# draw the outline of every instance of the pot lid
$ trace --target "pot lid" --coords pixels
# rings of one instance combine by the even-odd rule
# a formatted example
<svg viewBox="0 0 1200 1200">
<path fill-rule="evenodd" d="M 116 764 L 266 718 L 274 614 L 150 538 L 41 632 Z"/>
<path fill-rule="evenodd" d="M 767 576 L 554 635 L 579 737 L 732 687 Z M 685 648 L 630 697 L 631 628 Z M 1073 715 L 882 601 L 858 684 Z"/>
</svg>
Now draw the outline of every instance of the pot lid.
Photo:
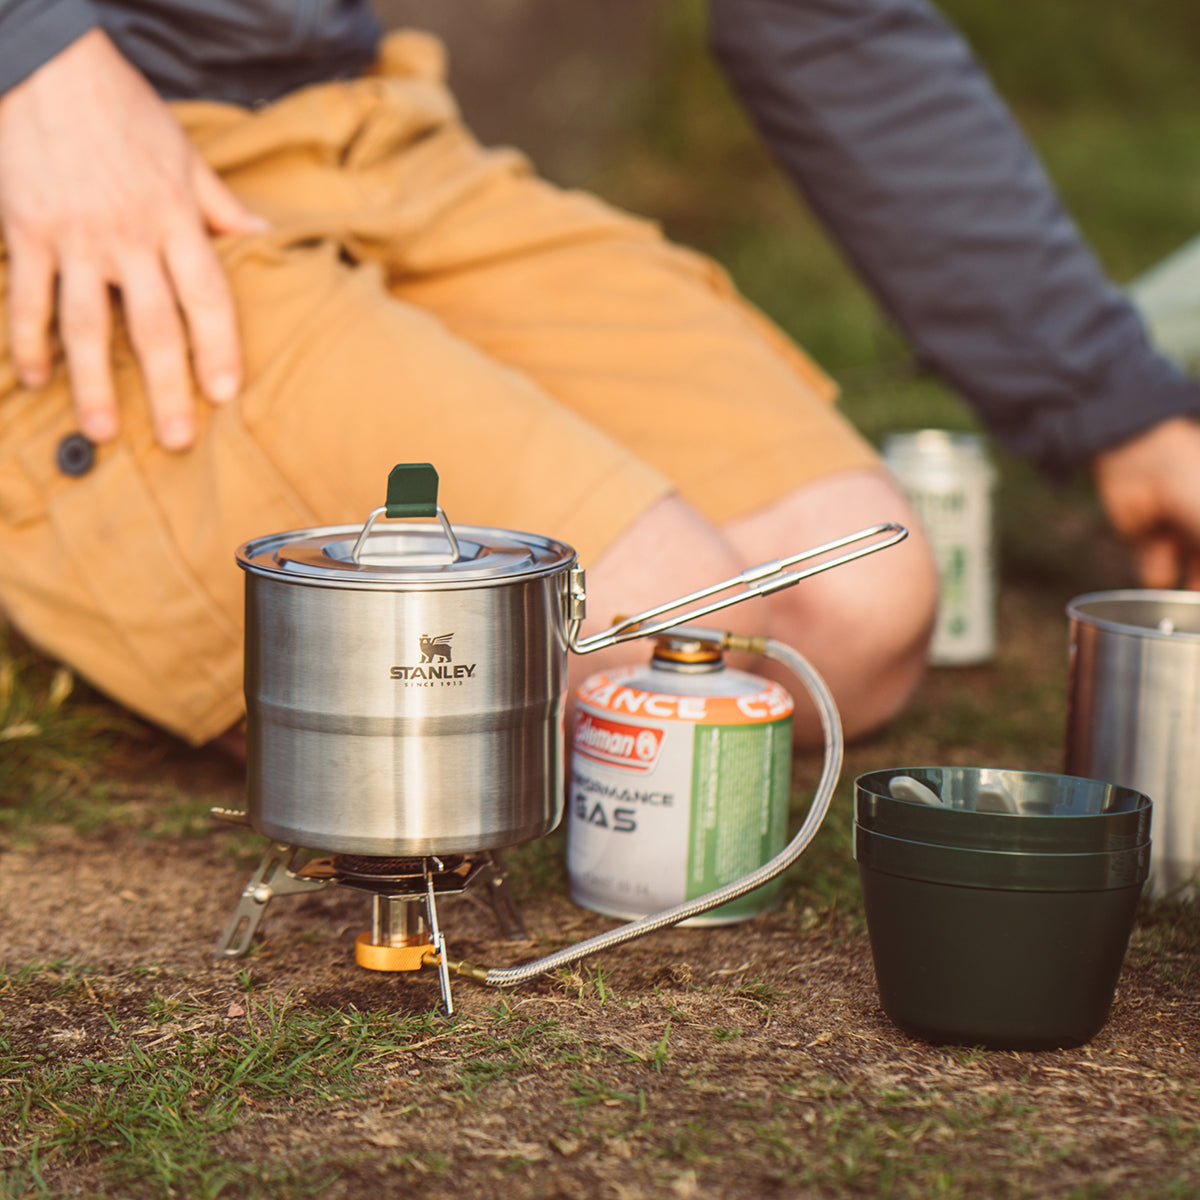
<svg viewBox="0 0 1200 1200">
<path fill-rule="evenodd" d="M 418 584 L 449 587 L 552 572 L 574 563 L 575 551 L 561 542 L 517 531 L 469 526 L 454 526 L 459 555 L 449 560 L 446 537 L 439 526 L 426 523 L 370 530 L 356 559 L 352 554 L 363 527 L 356 525 L 335 526 L 277 533 L 247 543 L 236 552 L 239 565 L 254 574 L 291 577 L 319 583 L 392 586 Z"/>
<path fill-rule="evenodd" d="M 250 573 L 323 585 L 456 587 L 552 573 L 574 564 L 576 557 L 573 548 L 559 541 L 524 532 L 476 526 L 453 526 L 436 502 L 437 474 L 430 464 L 400 464 L 389 475 L 387 504 L 372 511 L 364 524 L 323 527 L 272 534 L 246 543 L 237 551 L 237 564 Z M 375 527 L 380 516 L 400 518 L 436 516 L 439 521 Z"/>
</svg>

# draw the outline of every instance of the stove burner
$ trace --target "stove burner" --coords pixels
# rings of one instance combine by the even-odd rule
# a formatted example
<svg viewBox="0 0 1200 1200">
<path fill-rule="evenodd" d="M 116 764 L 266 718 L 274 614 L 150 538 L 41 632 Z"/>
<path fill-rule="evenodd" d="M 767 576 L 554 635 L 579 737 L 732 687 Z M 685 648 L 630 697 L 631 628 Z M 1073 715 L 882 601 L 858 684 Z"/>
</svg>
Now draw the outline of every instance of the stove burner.
<svg viewBox="0 0 1200 1200">
<path fill-rule="evenodd" d="M 440 856 L 436 858 L 408 857 L 391 857 L 339 854 L 332 858 L 332 867 L 338 875 L 345 878 L 375 881 L 403 881 L 424 879 L 427 865 L 433 875 L 453 873 L 459 870 L 467 859 L 464 855 Z"/>
<path fill-rule="evenodd" d="M 328 857 L 309 857 L 309 850 L 273 841 L 247 885 L 214 953 L 229 958 L 246 953 L 268 903 L 274 896 L 313 892 L 334 883 L 372 895 L 372 930 L 356 939 L 355 956 L 358 964 L 372 970 L 407 971 L 430 965 L 437 966 L 445 1014 L 453 1013 L 444 937 L 439 927 L 435 901 L 439 897 L 464 893 L 475 883 L 483 885 L 484 895 L 501 929 L 510 940 L 524 940 L 527 936 L 496 851 L 482 851 L 470 854 L 415 856 L 381 856 L 338 854 Z"/>
</svg>

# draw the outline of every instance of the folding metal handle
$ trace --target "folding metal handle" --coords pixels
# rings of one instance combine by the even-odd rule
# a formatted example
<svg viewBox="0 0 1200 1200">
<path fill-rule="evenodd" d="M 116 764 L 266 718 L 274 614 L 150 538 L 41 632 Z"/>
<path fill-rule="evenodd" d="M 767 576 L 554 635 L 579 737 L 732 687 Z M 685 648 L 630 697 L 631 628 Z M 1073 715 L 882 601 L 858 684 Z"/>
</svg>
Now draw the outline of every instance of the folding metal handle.
<svg viewBox="0 0 1200 1200">
<path fill-rule="evenodd" d="M 748 569 L 738 575 L 632 616 L 622 618 L 606 629 L 582 639 L 578 636 L 584 608 L 581 581 L 573 581 L 575 606 L 569 628 L 568 645 L 575 653 L 585 654 L 627 641 L 652 636 L 708 616 L 713 613 L 753 597 L 770 595 L 826 570 L 851 562 L 898 543 L 908 537 L 908 529 L 898 524 L 885 522 L 802 552 Z M 705 604 L 699 602 L 738 587 L 737 592 Z M 792 568 L 819 558 L 825 555 L 837 555 L 798 570 Z M 691 604 L 700 605 L 681 615 L 663 618 Z M 857 547 L 844 553 L 836 553 L 852 546 Z"/>
</svg>

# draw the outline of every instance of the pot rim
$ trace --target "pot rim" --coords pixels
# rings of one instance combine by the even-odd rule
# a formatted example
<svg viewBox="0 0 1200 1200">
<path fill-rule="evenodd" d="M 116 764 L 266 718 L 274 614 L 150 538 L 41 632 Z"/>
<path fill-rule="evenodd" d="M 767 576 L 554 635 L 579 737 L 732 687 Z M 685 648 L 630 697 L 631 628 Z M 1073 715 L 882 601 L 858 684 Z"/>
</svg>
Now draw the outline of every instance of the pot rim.
<svg viewBox="0 0 1200 1200">
<path fill-rule="evenodd" d="M 1154 625 L 1147 625 L 1118 620 L 1110 616 L 1101 616 L 1089 611 L 1087 606 L 1101 604 L 1111 605 L 1167 603 L 1200 609 L 1200 594 L 1194 591 L 1165 589 L 1117 589 L 1082 594 L 1073 598 L 1067 603 L 1065 611 L 1071 621 L 1104 632 L 1157 640 L 1200 643 L 1200 630 L 1163 630 Z"/>
<path fill-rule="evenodd" d="M 457 525 L 453 526 L 462 557 L 449 562 L 435 552 L 446 547 L 443 531 L 437 522 L 407 522 L 370 529 L 362 562 L 353 560 L 348 553 L 364 527 L 356 524 L 323 526 L 279 532 L 251 539 L 236 549 L 236 564 L 250 575 L 282 583 L 347 590 L 364 589 L 430 591 L 499 586 L 564 573 L 576 565 L 577 553 L 569 544 L 538 534 L 489 526 Z M 383 563 L 371 560 L 371 543 L 393 546 L 407 542 L 414 548 L 406 567 L 403 554 L 391 553 Z"/>
</svg>

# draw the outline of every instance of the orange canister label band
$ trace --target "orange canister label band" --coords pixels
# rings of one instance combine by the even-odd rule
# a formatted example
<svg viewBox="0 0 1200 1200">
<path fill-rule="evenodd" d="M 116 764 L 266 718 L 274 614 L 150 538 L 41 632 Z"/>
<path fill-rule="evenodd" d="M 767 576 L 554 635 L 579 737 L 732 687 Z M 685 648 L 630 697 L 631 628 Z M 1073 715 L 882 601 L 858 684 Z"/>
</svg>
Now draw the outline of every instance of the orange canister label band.
<svg viewBox="0 0 1200 1200">
<path fill-rule="evenodd" d="M 618 717 L 640 717 L 660 720 L 723 725 L 753 724 L 784 719 L 794 711 L 794 701 L 783 687 L 768 681 L 759 692 L 736 696 L 709 696 L 666 694 L 634 688 L 603 673 L 589 678 L 577 692 L 578 699 L 592 707 Z"/>
</svg>

